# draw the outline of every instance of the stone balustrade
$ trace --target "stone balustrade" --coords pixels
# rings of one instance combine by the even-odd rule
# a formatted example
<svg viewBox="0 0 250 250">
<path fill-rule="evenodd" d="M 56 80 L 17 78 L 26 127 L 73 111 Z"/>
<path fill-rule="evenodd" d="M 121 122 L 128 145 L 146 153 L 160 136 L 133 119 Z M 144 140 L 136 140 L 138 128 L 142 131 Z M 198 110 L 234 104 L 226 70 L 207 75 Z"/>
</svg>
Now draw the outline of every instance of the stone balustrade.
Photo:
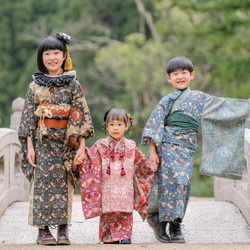
<svg viewBox="0 0 250 250">
<path fill-rule="evenodd" d="M 11 203 L 18 201 L 27 201 L 29 197 L 29 182 L 23 174 L 20 167 L 20 160 L 19 153 L 20 145 L 17 134 L 17 129 L 20 122 L 20 115 L 22 110 L 23 104 L 23 98 L 18 98 L 13 101 L 12 107 L 14 112 L 12 119 L 16 123 L 11 122 L 11 128 L 0 128 L 0 205 L 0 216 Z"/>
</svg>

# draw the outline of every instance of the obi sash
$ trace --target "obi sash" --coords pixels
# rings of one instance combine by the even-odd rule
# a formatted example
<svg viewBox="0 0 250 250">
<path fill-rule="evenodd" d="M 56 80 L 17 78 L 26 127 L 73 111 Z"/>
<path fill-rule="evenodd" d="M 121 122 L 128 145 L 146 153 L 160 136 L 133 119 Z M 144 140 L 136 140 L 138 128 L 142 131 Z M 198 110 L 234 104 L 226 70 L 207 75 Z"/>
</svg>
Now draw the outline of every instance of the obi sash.
<svg viewBox="0 0 250 250">
<path fill-rule="evenodd" d="M 170 113 L 165 119 L 164 123 L 165 127 L 167 125 L 184 128 L 188 128 L 196 131 L 197 132 L 198 132 L 199 126 L 199 124 L 197 120 L 189 115 L 180 112 L 176 112 L 174 113 Z"/>
</svg>

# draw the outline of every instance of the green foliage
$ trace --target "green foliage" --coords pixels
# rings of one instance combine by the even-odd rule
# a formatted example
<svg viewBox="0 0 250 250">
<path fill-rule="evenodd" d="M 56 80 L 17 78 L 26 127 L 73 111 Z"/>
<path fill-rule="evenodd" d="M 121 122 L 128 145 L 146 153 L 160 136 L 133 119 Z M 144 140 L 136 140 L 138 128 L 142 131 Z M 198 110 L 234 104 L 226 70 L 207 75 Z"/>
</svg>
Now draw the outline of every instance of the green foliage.
<svg viewBox="0 0 250 250">
<path fill-rule="evenodd" d="M 199 175 L 199 166 L 195 165 L 194 165 L 192 178 L 191 181 L 191 196 L 198 197 L 213 197 L 214 195 L 214 178 L 209 176 L 205 176 Z"/>
<path fill-rule="evenodd" d="M 210 176 L 199 175 L 199 168 L 201 149 L 201 140 L 199 143 L 199 148 L 196 152 L 194 158 L 195 158 L 191 182 L 191 196 L 200 197 L 213 197 L 214 195 L 214 178 Z"/>
<path fill-rule="evenodd" d="M 250 91 L 250 53 L 249 49 L 250 31 L 250 2 L 246 0 L 152 0 L 141 0 L 146 12 L 137 11 L 135 0 L 70 0 L 14 0 L 10 1 L 0 0 L 1 31 L 0 36 L 1 65 L 0 72 L 0 117 L 2 121 L 1 127 L 9 127 L 12 101 L 19 96 L 24 97 L 29 83 L 32 81 L 32 74 L 37 70 L 36 63 L 36 55 L 38 46 L 41 40 L 60 31 L 66 32 L 73 37 L 74 43 L 70 50 L 73 61 L 73 67 L 77 72 L 78 80 L 82 84 L 93 119 L 97 137 L 86 142 L 88 147 L 97 139 L 105 136 L 103 130 L 103 114 L 109 109 L 115 107 L 125 108 L 132 116 L 134 123 L 132 134 L 126 136 L 135 140 L 142 151 L 147 153 L 148 148 L 139 144 L 143 128 L 153 109 L 160 99 L 172 91 L 172 87 L 166 80 L 166 73 L 165 69 L 168 61 L 173 57 L 181 55 L 189 57 L 194 64 L 196 75 L 191 85 L 191 89 L 198 89 L 213 95 L 226 96 L 237 98 L 248 98 Z M 212 196 L 213 185 L 211 177 L 198 176 L 198 166 L 194 166 L 192 182 L 192 195 L 201 196 L 198 192 L 204 189 L 203 195 Z M 200 159 L 197 153 L 195 163 Z"/>
<path fill-rule="evenodd" d="M 103 1 L 97 0 L 90 0 L 90 5 L 89 12 L 91 16 L 96 22 L 101 24 L 110 29 L 112 38 L 122 41 L 124 40 L 125 36 L 131 33 L 137 32 L 138 30 L 140 19 L 134 0 L 125 0 L 127 1 L 119 0 L 114 1 L 112 0 L 107 0 Z M 151 0 L 143 0 L 144 4 L 150 9 L 152 8 Z"/>
<path fill-rule="evenodd" d="M 171 91 L 172 87 L 166 83 L 164 66 L 166 65 L 165 56 L 164 56 L 167 52 L 163 45 L 158 45 L 153 41 L 151 40 L 146 43 L 143 43 L 142 35 L 133 33 L 125 38 L 126 43 L 124 43 L 116 47 L 104 48 L 98 51 L 96 58 L 96 65 L 101 73 L 105 76 L 110 75 L 110 77 L 117 79 L 116 87 L 120 93 L 115 95 L 111 100 L 118 103 L 119 107 L 121 105 L 134 115 L 134 124 L 143 127 L 153 108 L 162 96 L 162 93 L 167 93 Z"/>
<path fill-rule="evenodd" d="M 27 24 L 30 20 L 30 15 L 31 7 L 30 9 L 31 0 L 26 0 L 21 2 L 17 0 L 10 1 L 1 1 L 0 16 L 1 16 L 0 29 L 1 29 L 0 38 L 1 41 L 0 46 L 1 55 L 0 60 L 1 67 L 0 72 L 0 106 L 1 104 L 0 116 L 2 120 L 2 126 L 5 126 L 9 124 L 9 120 L 5 120 L 11 112 L 11 104 L 17 93 L 16 88 L 17 80 L 21 73 L 21 67 L 25 62 L 26 59 L 29 55 L 29 49 L 30 43 L 26 39 L 25 35 L 22 31 L 27 27 Z"/>
</svg>

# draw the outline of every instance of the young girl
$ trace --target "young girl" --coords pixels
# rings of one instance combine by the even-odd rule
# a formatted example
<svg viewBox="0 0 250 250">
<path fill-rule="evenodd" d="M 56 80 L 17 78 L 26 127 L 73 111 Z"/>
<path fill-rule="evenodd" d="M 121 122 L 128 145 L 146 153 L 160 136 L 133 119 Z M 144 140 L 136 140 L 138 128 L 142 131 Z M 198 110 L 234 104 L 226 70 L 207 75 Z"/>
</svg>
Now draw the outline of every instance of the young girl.
<svg viewBox="0 0 250 250">
<path fill-rule="evenodd" d="M 197 143 L 197 135 L 200 119 L 202 124 L 202 154 L 200 168 L 213 169 L 217 168 L 214 172 L 224 171 L 226 178 L 231 178 L 240 179 L 242 173 L 244 162 L 244 130 L 245 120 L 249 114 L 249 101 L 211 96 L 200 91 L 191 91 L 189 86 L 195 75 L 192 62 L 187 57 L 177 57 L 170 60 L 167 69 L 167 80 L 174 86 L 174 92 L 162 98 L 151 115 L 144 129 L 142 137 L 142 143 L 146 145 L 150 145 L 150 160 L 159 166 L 153 188 L 157 192 L 151 192 L 149 201 L 148 218 L 149 225 L 153 228 L 156 238 L 163 243 L 173 242 L 174 243 L 184 243 L 185 240 L 181 232 L 180 224 L 183 220 L 190 196 L 191 180 L 194 156 L 195 150 L 198 148 Z M 169 223 L 170 238 L 165 232 L 167 223 Z"/>
<path fill-rule="evenodd" d="M 155 168 L 151 162 L 147 161 L 146 157 L 136 146 L 135 142 L 124 138 L 124 134 L 126 130 L 130 130 L 132 126 L 132 118 L 124 111 L 120 109 L 113 109 L 105 113 L 104 120 L 105 131 L 107 130 L 109 134 L 108 138 L 98 140 L 92 147 L 86 150 L 86 157 L 83 163 L 80 165 L 81 193 L 83 212 L 86 219 L 98 216 L 100 216 L 99 237 L 101 242 L 115 244 L 131 244 L 133 217 L 133 209 L 139 212 L 142 218 L 146 219 L 148 197 L 152 185 Z"/>
<path fill-rule="evenodd" d="M 93 137 L 94 133 L 90 113 L 81 86 L 77 80 L 75 71 L 71 71 L 72 65 L 68 45 L 71 41 L 71 37 L 63 33 L 59 33 L 54 36 L 44 39 L 40 44 L 37 55 L 37 65 L 40 72 L 33 74 L 34 81 L 30 84 L 26 94 L 18 135 L 21 143 L 21 147 L 20 151 L 22 171 L 31 183 L 29 220 L 29 224 L 39 228 L 37 243 L 43 245 L 70 244 L 67 232 L 68 224 L 71 220 L 73 193 L 78 177 L 72 170 L 73 153 L 76 151 L 75 161 L 82 160 L 85 155 L 85 139 Z M 58 225 L 57 241 L 55 240 L 48 227 Z"/>
</svg>

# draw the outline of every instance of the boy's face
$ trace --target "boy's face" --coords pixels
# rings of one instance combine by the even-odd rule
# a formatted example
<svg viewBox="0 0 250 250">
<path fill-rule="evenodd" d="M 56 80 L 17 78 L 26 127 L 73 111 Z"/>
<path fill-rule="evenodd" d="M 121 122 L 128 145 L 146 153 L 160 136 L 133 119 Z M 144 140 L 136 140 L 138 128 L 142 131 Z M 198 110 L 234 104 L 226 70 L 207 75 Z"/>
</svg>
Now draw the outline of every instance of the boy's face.
<svg viewBox="0 0 250 250">
<path fill-rule="evenodd" d="M 182 90 L 186 89 L 190 84 L 192 79 L 194 78 L 195 72 L 190 72 L 189 70 L 185 69 L 186 70 L 178 69 L 177 70 L 171 73 L 170 72 L 170 76 L 168 75 L 166 76 L 168 81 L 177 89 Z"/>
</svg>

